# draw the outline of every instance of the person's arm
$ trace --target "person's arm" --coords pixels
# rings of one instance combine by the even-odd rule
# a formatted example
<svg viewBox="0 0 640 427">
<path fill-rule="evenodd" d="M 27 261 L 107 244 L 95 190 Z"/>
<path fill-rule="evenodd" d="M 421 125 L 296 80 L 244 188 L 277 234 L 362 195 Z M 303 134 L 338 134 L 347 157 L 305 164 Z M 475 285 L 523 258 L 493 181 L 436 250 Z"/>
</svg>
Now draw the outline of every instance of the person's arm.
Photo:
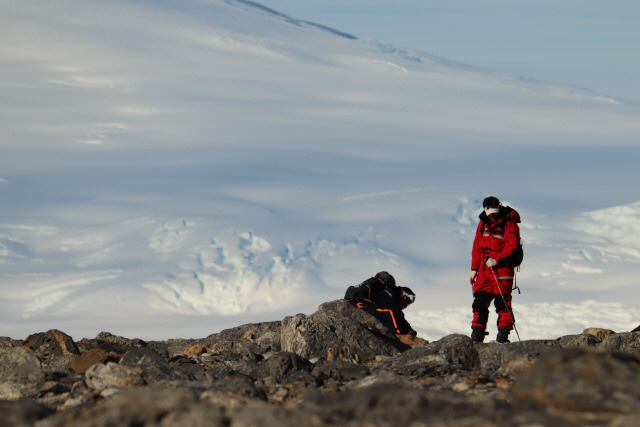
<svg viewBox="0 0 640 427">
<path fill-rule="evenodd" d="M 414 330 L 406 319 L 402 310 L 398 309 L 399 310 L 393 310 L 396 319 L 398 332 L 399 334 L 415 336 L 417 335 L 417 332 Z"/>
<path fill-rule="evenodd" d="M 483 261 L 484 263 L 483 255 L 481 250 L 479 241 L 480 239 L 483 227 L 483 223 L 481 220 L 477 227 L 476 233 L 473 242 L 471 254 L 472 255 L 471 260 L 471 270 L 476 272 L 481 268 Z"/>
</svg>

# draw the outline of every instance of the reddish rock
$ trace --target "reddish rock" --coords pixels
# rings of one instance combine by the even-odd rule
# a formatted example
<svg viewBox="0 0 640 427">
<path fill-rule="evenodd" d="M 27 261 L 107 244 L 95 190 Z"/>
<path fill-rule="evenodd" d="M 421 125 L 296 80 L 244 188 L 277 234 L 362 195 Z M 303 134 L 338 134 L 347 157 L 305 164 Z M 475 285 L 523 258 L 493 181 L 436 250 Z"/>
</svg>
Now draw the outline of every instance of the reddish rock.
<svg viewBox="0 0 640 427">
<path fill-rule="evenodd" d="M 194 345 L 189 347 L 185 348 L 184 353 L 186 355 L 193 355 L 206 353 L 206 349 L 204 346 L 200 345 Z"/>
<path fill-rule="evenodd" d="M 85 373 L 92 365 L 99 363 L 118 362 L 120 357 L 100 349 L 92 349 L 78 356 L 69 362 L 67 366 L 77 373 Z"/>
</svg>

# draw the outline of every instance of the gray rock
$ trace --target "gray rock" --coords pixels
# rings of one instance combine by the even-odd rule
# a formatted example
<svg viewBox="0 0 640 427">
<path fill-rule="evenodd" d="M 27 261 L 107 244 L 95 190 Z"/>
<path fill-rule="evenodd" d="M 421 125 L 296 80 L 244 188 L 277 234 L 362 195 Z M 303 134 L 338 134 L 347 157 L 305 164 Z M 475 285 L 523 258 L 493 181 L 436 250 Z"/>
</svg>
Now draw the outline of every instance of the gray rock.
<svg viewBox="0 0 640 427">
<path fill-rule="evenodd" d="M 371 370 L 375 373 L 380 370 L 390 370 L 399 375 L 415 378 L 434 377 L 441 377 L 461 372 L 465 373 L 480 367 L 480 358 L 476 347 L 468 336 L 455 334 L 447 336 L 437 341 L 427 344 L 414 347 L 394 357 L 385 359 L 373 365 Z"/>
<path fill-rule="evenodd" d="M 564 414 L 573 419 L 583 421 L 609 417 L 613 414 L 640 414 L 640 358 L 634 354 L 619 352 L 604 352 L 581 349 L 566 349 L 550 353 L 541 358 L 513 384 L 512 395 L 522 406 L 529 406 L 549 412 Z"/>
<path fill-rule="evenodd" d="M 93 349 L 101 349 L 109 353 L 119 354 L 122 355 L 129 351 L 139 348 L 145 347 L 147 343 L 140 339 L 130 339 L 125 337 L 117 336 L 108 332 L 100 332 L 95 339 L 83 339 L 77 343 L 78 349 L 83 353 Z"/>
<path fill-rule="evenodd" d="M 199 402 L 198 396 L 188 389 L 179 389 L 149 386 L 143 389 L 128 389 L 116 394 L 108 399 L 103 400 L 94 405 L 86 405 L 76 408 L 70 408 L 49 418 L 42 423 L 42 427 L 64 427 L 68 426 L 81 427 L 140 426 L 218 426 L 229 425 L 222 408 Z"/>
<path fill-rule="evenodd" d="M 114 362 L 109 362 L 106 364 L 95 364 L 85 372 L 85 383 L 89 388 L 100 391 L 109 388 L 116 387 L 141 386 L 145 384 L 144 375 L 144 371 L 140 368 L 121 365 Z"/>
<path fill-rule="evenodd" d="M 552 340 L 539 340 L 500 344 L 494 342 L 474 345 L 466 335 L 450 335 L 431 343 L 410 346 L 403 344 L 373 317 L 341 300 L 322 304 L 314 314 L 287 317 L 281 322 L 267 322 L 240 326 L 200 339 L 146 342 L 102 333 L 95 340 L 84 340 L 77 346 L 112 353 L 120 363 L 104 360 L 85 369 L 71 371 L 64 365 L 71 355 L 54 356 L 43 351 L 42 365 L 36 354 L 10 339 L 1 340 L 0 355 L 0 397 L 21 400 L 0 403 L 0 420 L 15 419 L 15 425 L 60 426 L 101 426 L 122 425 L 167 426 L 313 426 L 459 426 L 618 426 L 635 425 L 640 416 L 640 339 L 636 333 L 610 334 L 602 344 L 594 334 L 571 335 Z"/>
<path fill-rule="evenodd" d="M 584 330 L 583 330 L 582 334 L 589 334 L 595 336 L 599 341 L 603 341 L 608 337 L 611 335 L 617 333 L 610 329 L 600 328 L 588 328 Z"/>
<path fill-rule="evenodd" d="M 167 343 L 155 341 L 153 342 L 147 342 L 146 347 L 153 350 L 157 353 L 167 361 L 169 361 L 170 357 Z"/>
<path fill-rule="evenodd" d="M 307 397 L 299 408 L 310 417 L 314 415 L 322 419 L 323 425 L 386 426 L 416 425 L 443 426 L 468 426 L 513 425 L 510 421 L 512 407 L 504 401 L 496 401 L 489 398 L 468 398 L 456 393 L 441 390 L 435 391 L 398 384 L 377 384 L 372 386 L 353 389 L 340 393 L 323 394 L 319 393 Z"/>
<path fill-rule="evenodd" d="M 4 401 L 0 400 L 0 415 L 3 425 L 15 427 L 32 427 L 36 422 L 45 418 L 54 413 L 54 411 L 42 405 L 31 400 L 9 401 Z"/>
<path fill-rule="evenodd" d="M 233 328 L 224 330 L 219 333 L 211 335 L 204 340 L 208 347 L 217 342 L 237 342 L 245 340 L 258 346 L 259 352 L 261 354 L 281 351 L 280 338 L 280 321 L 258 323 L 248 324 Z"/>
<path fill-rule="evenodd" d="M 294 353 L 306 359 L 340 359 L 361 362 L 365 362 L 375 360 L 376 356 L 383 355 L 389 356 L 397 354 L 412 347 L 402 343 L 380 322 L 372 316 L 343 300 L 339 300 L 322 304 L 316 312 L 309 316 L 301 314 L 285 318 L 282 322 L 280 329 L 280 341 L 282 350 Z"/>
<path fill-rule="evenodd" d="M 25 397 L 32 397 L 37 394 L 38 390 L 45 383 L 45 374 L 39 359 L 33 351 L 29 349 L 21 347 L 17 347 L 0 352 L 0 399 L 11 400 L 15 400 Z"/>
<path fill-rule="evenodd" d="M 535 359 L 545 354 L 555 351 L 560 350 L 562 347 L 560 342 L 556 340 L 530 340 L 504 344 L 494 342 L 483 344 L 475 344 L 480 358 L 480 366 L 483 373 L 487 375 L 494 375 L 499 368 L 515 358 L 524 356 Z"/>
<path fill-rule="evenodd" d="M 370 368 L 364 365 L 343 361 L 326 361 L 318 364 L 313 368 L 312 375 L 318 378 L 319 381 L 324 382 L 328 379 L 333 379 L 341 383 L 359 380 L 371 375 L 371 371 Z"/>
<path fill-rule="evenodd" d="M 133 350 L 126 353 L 120 360 L 120 365 L 130 367 L 140 368 L 143 371 L 145 380 L 150 383 L 165 380 L 195 380 L 195 376 L 186 371 L 172 366 L 161 356 L 154 350 L 145 347 Z"/>
<path fill-rule="evenodd" d="M 277 382 L 281 382 L 285 376 L 296 371 L 305 370 L 310 371 L 310 363 L 306 360 L 293 353 L 285 352 L 279 352 L 270 355 L 269 357 L 258 364 L 257 369 L 257 374 L 258 380 L 263 380 L 270 377 Z"/>
<path fill-rule="evenodd" d="M 71 361 L 78 357 L 79 355 L 71 354 L 55 357 L 43 364 L 44 371 L 48 374 L 60 373 L 61 374 L 70 374 L 74 371 L 67 366 Z"/>
<path fill-rule="evenodd" d="M 22 346 L 23 342 L 22 340 L 16 340 L 9 337 L 0 337 L 0 351 L 13 348 Z"/>
<path fill-rule="evenodd" d="M 566 348 L 595 348 L 601 344 L 601 340 L 594 335 L 588 334 L 582 333 L 584 334 L 564 336 L 557 339 L 561 347 Z"/>
<path fill-rule="evenodd" d="M 626 332 L 624 333 L 619 333 L 610 335 L 603 341 L 601 345 L 603 349 L 613 351 L 613 350 L 624 351 L 629 351 L 636 352 L 640 351 L 640 332 Z"/>
</svg>

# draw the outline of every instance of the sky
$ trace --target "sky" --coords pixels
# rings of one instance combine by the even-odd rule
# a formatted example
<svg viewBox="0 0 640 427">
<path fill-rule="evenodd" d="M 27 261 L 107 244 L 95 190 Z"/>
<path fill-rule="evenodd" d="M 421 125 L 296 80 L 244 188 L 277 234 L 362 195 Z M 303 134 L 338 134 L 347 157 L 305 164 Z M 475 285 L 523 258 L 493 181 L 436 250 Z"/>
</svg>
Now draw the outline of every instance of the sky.
<svg viewBox="0 0 640 427">
<path fill-rule="evenodd" d="M 521 213 L 525 260 L 517 279 L 522 292 L 513 299 L 517 326 L 523 339 L 554 338 L 597 326 L 625 332 L 639 325 L 640 203 L 634 183 L 640 181 L 640 105 L 569 85 L 551 83 L 455 62 L 447 52 L 395 47 L 393 40 L 355 39 L 275 14 L 246 1 L 212 0 L 129 0 L 0 1 L 0 305 L 0 335 L 21 338 L 56 327 L 77 339 L 95 337 L 100 331 L 145 339 L 204 337 L 225 328 L 315 311 L 322 302 L 343 298 L 345 289 L 385 269 L 418 294 L 406 315 L 420 335 L 432 341 L 450 333 L 470 333 L 470 247 L 483 197 L 494 195 Z M 354 34 L 347 26 L 301 16 Z"/>
<path fill-rule="evenodd" d="M 496 70 L 580 87 L 640 103 L 640 3 L 634 0 L 550 0 L 521 1 L 499 0 L 345 0 L 266 0 L 262 3 L 294 18 L 322 23 L 364 39 L 372 39 L 417 49 L 452 60 Z"/>
</svg>

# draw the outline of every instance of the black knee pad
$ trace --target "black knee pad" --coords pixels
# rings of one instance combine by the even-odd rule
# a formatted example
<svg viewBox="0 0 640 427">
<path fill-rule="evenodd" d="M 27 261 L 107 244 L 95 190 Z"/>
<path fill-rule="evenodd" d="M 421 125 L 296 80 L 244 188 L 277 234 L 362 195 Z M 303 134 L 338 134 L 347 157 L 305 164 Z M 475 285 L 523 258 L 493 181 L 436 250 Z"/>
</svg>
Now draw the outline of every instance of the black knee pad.
<svg viewBox="0 0 640 427">
<path fill-rule="evenodd" d="M 488 312 L 488 306 L 490 302 L 491 296 L 488 292 L 482 291 L 474 292 L 474 300 L 472 305 L 472 309 L 477 312 Z"/>
<path fill-rule="evenodd" d="M 507 310 L 507 307 L 506 302 L 509 302 L 511 299 L 511 295 L 505 295 L 501 296 L 496 296 L 494 303 L 496 311 L 497 312 L 499 312 Z"/>
</svg>

